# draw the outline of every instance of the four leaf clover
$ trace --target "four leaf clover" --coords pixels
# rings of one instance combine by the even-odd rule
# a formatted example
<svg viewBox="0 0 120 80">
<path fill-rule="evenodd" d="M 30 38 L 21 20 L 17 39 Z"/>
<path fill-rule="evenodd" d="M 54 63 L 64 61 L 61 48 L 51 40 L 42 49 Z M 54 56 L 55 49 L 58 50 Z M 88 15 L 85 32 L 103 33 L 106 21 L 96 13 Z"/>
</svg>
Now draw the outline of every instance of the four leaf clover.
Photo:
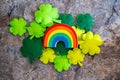
<svg viewBox="0 0 120 80">
<path fill-rule="evenodd" d="M 38 59 L 38 58 L 42 53 L 42 47 L 43 49 L 42 43 L 42 39 L 38 38 L 33 38 L 31 41 L 31 38 L 30 40 L 28 36 L 27 38 L 23 39 L 23 45 L 20 49 L 21 52 L 24 57 L 28 57 L 30 61 L 30 63 L 34 63 L 32 62 Z"/>
<path fill-rule="evenodd" d="M 56 58 L 54 60 L 54 68 L 59 72 L 63 71 L 64 70 L 68 70 L 70 66 L 70 64 L 68 58 L 67 59 L 66 55 L 62 56 L 56 56 Z"/>
<path fill-rule="evenodd" d="M 74 19 L 71 14 L 61 14 L 60 13 L 59 18 L 61 21 L 61 23 L 67 24 L 71 26 L 75 25 L 74 24 Z"/>
<path fill-rule="evenodd" d="M 22 18 L 17 19 L 19 18 L 14 18 L 11 22 L 10 20 L 10 24 L 11 28 L 10 26 L 10 32 L 14 34 L 12 35 L 17 35 L 22 36 L 26 31 L 26 26 L 27 22 Z"/>
<path fill-rule="evenodd" d="M 76 26 L 80 28 L 80 29 L 84 29 L 87 33 L 88 30 L 89 32 L 92 26 L 93 28 L 94 22 L 93 24 L 93 19 L 91 15 L 87 13 L 88 14 L 81 14 L 77 15 L 76 20 Z"/>
<path fill-rule="evenodd" d="M 83 53 L 87 54 L 88 53 L 91 55 L 99 54 L 100 52 L 100 48 L 98 47 L 102 45 L 102 43 L 103 43 L 101 38 L 99 34 L 92 35 L 94 34 L 90 31 L 88 32 L 82 36 L 82 39 L 84 40 L 80 41 L 80 48 L 81 48 Z"/>
<path fill-rule="evenodd" d="M 40 58 L 40 61 L 44 63 L 45 64 L 47 64 L 49 62 L 53 62 L 55 57 L 56 57 L 54 53 L 54 50 L 50 48 L 46 48 L 48 49 L 43 49 L 43 52 Z"/>
<path fill-rule="evenodd" d="M 35 22 L 32 22 L 28 28 L 29 35 L 31 35 L 30 39 L 32 39 L 35 35 L 36 38 L 40 38 L 40 37 L 44 36 L 44 33 L 46 29 L 39 24 Z"/>
<path fill-rule="evenodd" d="M 82 65 L 82 63 L 80 63 L 84 61 L 84 55 L 81 51 L 80 49 L 76 48 L 72 49 L 74 50 L 69 50 L 68 53 L 67 57 L 68 57 L 70 63 L 76 65 L 78 63 L 81 67 Z"/>
<path fill-rule="evenodd" d="M 48 4 L 43 4 L 39 6 L 39 11 L 38 9 L 35 13 L 35 18 L 36 22 L 41 23 L 42 26 L 44 27 L 48 27 L 53 25 L 53 22 L 61 23 L 61 20 L 58 20 L 59 14 L 58 13 L 58 9 L 56 8 L 52 8 L 52 5 Z"/>
</svg>

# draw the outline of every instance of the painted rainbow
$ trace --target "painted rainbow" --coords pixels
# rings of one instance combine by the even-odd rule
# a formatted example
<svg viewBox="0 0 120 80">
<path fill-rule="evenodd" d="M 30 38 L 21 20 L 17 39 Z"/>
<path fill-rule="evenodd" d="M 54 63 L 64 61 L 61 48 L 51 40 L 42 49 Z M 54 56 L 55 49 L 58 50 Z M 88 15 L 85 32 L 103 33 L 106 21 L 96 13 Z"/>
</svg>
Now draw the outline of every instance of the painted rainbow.
<svg viewBox="0 0 120 80">
<path fill-rule="evenodd" d="M 73 29 L 73 28 L 65 24 L 54 24 L 54 25 L 47 29 L 44 36 L 44 40 L 43 43 L 44 47 L 56 47 L 58 42 L 60 41 L 64 42 L 66 48 L 77 48 L 78 46 L 78 41 L 76 33 Z"/>
</svg>

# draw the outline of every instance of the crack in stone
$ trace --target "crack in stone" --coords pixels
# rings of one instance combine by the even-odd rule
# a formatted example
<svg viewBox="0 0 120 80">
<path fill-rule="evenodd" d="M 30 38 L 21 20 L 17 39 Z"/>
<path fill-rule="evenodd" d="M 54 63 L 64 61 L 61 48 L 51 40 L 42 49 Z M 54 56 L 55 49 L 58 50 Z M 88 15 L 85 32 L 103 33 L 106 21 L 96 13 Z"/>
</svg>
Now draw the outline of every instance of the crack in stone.
<svg viewBox="0 0 120 80">
<path fill-rule="evenodd" d="M 109 16 L 105 23 L 105 25 L 108 25 L 110 21 L 110 20 L 113 16 L 114 12 L 118 17 L 119 15 L 116 10 L 115 7 L 115 3 L 116 5 L 117 0 L 115 0 L 113 5 L 112 8 L 112 12 L 110 16 L 110 18 Z"/>
<path fill-rule="evenodd" d="M 65 13 L 69 13 L 68 12 L 69 5 L 70 5 L 72 0 L 68 0 L 67 7 L 66 5 Z"/>
<path fill-rule="evenodd" d="M 10 10 L 8 13 L 9 18 L 14 10 L 15 6 L 16 5 L 14 5 Z"/>
<path fill-rule="evenodd" d="M 6 26 L 10 26 L 9 23 L 12 18 L 13 18 L 12 13 L 14 11 L 15 7 L 14 5 L 12 8 L 11 7 L 9 11 L 4 17 L 3 15 L 0 19 L 0 27 Z"/>
<path fill-rule="evenodd" d="M 113 35 L 113 39 L 115 40 L 115 44 L 118 45 L 116 47 L 120 45 L 120 41 L 119 43 L 120 39 L 120 36 L 115 35 L 118 33 L 114 32 L 116 31 L 109 28 L 108 29 Z"/>
</svg>

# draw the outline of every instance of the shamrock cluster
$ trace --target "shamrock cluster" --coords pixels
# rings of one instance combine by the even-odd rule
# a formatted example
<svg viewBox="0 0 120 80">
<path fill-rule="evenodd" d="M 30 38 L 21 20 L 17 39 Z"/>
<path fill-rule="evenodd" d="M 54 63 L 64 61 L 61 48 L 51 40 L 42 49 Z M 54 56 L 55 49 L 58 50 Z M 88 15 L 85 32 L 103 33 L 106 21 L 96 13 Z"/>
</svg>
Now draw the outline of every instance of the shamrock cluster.
<svg viewBox="0 0 120 80">
<path fill-rule="evenodd" d="M 49 4 L 42 4 L 38 7 L 40 8 L 34 13 L 35 19 L 34 21 L 27 25 L 27 21 L 25 19 L 21 18 L 14 18 L 14 19 L 10 21 L 10 32 L 14 35 L 23 36 L 27 31 L 29 35 L 27 38 L 23 39 L 22 46 L 20 49 L 20 51 L 22 55 L 30 60 L 30 63 L 32 63 L 39 58 L 40 61 L 45 64 L 52 63 L 54 64 L 54 68 L 59 72 L 64 71 L 62 70 L 67 70 L 69 69 L 71 64 L 76 65 L 82 66 L 83 65 L 82 63 L 84 60 L 85 55 L 89 54 L 90 55 L 92 56 L 100 53 L 100 47 L 102 44 L 103 43 L 101 38 L 99 34 L 95 34 L 91 31 L 90 31 L 93 26 L 94 25 L 92 16 L 89 14 L 88 13 L 84 14 L 78 14 L 74 20 L 73 16 L 70 14 L 63 14 L 65 13 L 60 14 L 58 13 L 58 9 Z M 48 28 L 55 24 L 60 24 L 60 23 L 69 25 L 70 26 L 71 26 L 76 33 L 78 40 L 78 48 L 65 48 L 65 46 L 63 42 L 62 41 L 58 42 L 57 46 L 54 48 L 47 47 L 49 48 L 47 48 L 43 46 L 43 40 L 44 34 L 47 29 Z"/>
</svg>

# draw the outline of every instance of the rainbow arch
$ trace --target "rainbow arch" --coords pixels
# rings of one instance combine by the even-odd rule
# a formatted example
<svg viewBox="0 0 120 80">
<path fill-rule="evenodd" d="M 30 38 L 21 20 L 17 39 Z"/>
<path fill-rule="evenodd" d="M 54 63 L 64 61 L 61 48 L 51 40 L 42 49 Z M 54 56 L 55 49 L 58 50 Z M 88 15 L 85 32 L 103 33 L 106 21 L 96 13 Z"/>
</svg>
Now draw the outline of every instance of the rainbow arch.
<svg viewBox="0 0 120 80">
<path fill-rule="evenodd" d="M 65 24 L 54 24 L 54 25 L 47 29 L 44 36 L 44 40 L 43 43 L 44 47 L 56 47 L 58 42 L 61 41 L 63 41 L 65 45 L 66 48 L 77 48 L 78 46 L 78 41 L 76 33 L 73 29 L 73 28 Z"/>
</svg>

